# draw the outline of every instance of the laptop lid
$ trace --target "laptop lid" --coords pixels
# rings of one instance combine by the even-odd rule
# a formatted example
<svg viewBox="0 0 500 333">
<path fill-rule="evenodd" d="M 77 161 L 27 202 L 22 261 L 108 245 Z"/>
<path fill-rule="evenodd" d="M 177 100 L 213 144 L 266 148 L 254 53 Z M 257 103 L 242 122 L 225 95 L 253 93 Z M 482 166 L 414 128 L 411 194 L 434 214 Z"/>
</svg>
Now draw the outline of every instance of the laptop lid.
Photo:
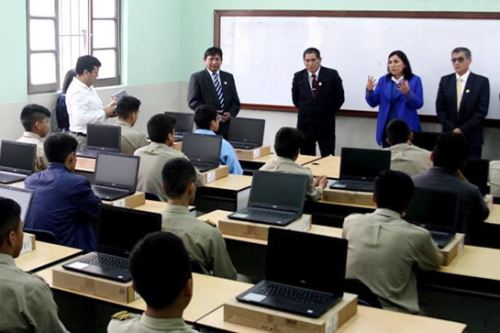
<svg viewBox="0 0 500 333">
<path fill-rule="evenodd" d="M 131 192 L 135 192 L 137 183 L 138 170 L 139 166 L 140 158 L 136 156 L 106 153 L 98 153 L 95 172 L 95 184 L 126 189 Z"/>
<path fill-rule="evenodd" d="M 457 194 L 451 192 L 421 187 L 415 187 L 415 191 L 411 200 L 404 219 L 411 223 L 420 225 L 430 230 L 443 231 L 452 233 L 456 231 L 458 216 L 459 202 L 459 198 Z"/>
<path fill-rule="evenodd" d="M 25 189 L 9 186 L 0 185 L 0 197 L 8 198 L 13 200 L 19 204 L 21 208 L 21 221 L 25 221 L 27 214 L 29 210 L 32 198 L 32 190 Z"/>
<path fill-rule="evenodd" d="M 208 135 L 199 134 L 191 133 L 185 133 L 183 137 L 182 144 L 182 151 L 191 161 L 196 162 L 200 162 L 209 163 L 215 165 L 219 165 L 222 140 L 222 136 Z"/>
<path fill-rule="evenodd" d="M 34 172 L 36 153 L 37 148 L 36 144 L 25 143 L 14 141 L 2 140 L 0 150 L 0 170 L 28 175 Z"/>
<path fill-rule="evenodd" d="M 390 169 L 391 156 L 391 152 L 387 150 L 373 149 L 347 148 L 342 148 L 341 152 L 340 175 L 340 179 L 364 180 L 369 181 L 374 181 L 375 178 L 381 171 Z"/>
<path fill-rule="evenodd" d="M 258 145 L 262 145 L 264 133 L 265 125 L 265 119 L 261 119 L 241 118 L 237 117 L 232 119 L 231 119 L 228 136 L 229 141 L 245 142 L 252 143 Z"/>
<path fill-rule="evenodd" d="M 248 207 L 261 207 L 296 212 L 301 214 L 303 210 L 308 181 L 308 177 L 305 175 L 276 172 L 257 171 L 253 175 Z"/>
<path fill-rule="evenodd" d="M 119 152 L 121 148 L 121 126 L 98 124 L 92 124 L 88 123 L 87 126 L 87 150 L 95 150 L 114 151 Z"/>
<path fill-rule="evenodd" d="M 170 116 L 174 118 L 176 122 L 174 126 L 174 132 L 177 133 L 191 133 L 193 132 L 194 122 L 194 113 L 190 112 L 191 113 L 183 112 L 174 112 L 166 111 L 165 114 Z"/>
<path fill-rule="evenodd" d="M 98 230 L 98 251 L 104 253 L 126 257 L 129 255 L 136 243 L 148 234 L 154 232 L 161 230 L 161 214 L 142 211 L 134 209 L 115 207 L 110 205 L 102 204 L 101 209 L 100 220 Z"/>
<path fill-rule="evenodd" d="M 265 277 L 269 281 L 331 293 L 342 297 L 346 269 L 347 247 L 348 242 L 344 239 L 278 228 L 269 228 Z"/>
</svg>

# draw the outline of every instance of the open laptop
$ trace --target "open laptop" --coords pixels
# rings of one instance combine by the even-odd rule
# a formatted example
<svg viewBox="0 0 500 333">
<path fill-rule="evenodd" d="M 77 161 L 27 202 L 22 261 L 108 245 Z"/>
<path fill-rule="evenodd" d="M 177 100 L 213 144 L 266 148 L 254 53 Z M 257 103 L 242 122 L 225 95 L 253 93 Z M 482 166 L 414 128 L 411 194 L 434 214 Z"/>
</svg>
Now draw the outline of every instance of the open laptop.
<svg viewBox="0 0 500 333">
<path fill-rule="evenodd" d="M 228 136 L 228 140 L 234 148 L 239 149 L 253 149 L 262 146 L 264 134 L 265 123 L 265 119 L 237 118 L 231 119 Z"/>
<path fill-rule="evenodd" d="M 457 194 L 451 192 L 421 187 L 415 187 L 414 194 L 410 203 L 404 219 L 411 223 L 421 226 L 429 230 L 434 241 L 439 248 L 443 248 L 454 238 L 457 226 L 459 207 L 459 198 Z"/>
<path fill-rule="evenodd" d="M 204 172 L 218 167 L 220 162 L 220 156 L 222 140 L 222 136 L 207 135 L 191 133 L 184 133 L 182 144 L 182 151 L 201 172 Z"/>
<path fill-rule="evenodd" d="M 31 190 L 14 187 L 10 186 L 0 185 L 0 197 L 8 198 L 13 200 L 18 203 L 21 208 L 21 214 L 20 216 L 22 221 L 26 220 L 27 213 L 28 213 L 32 198 L 32 192 Z"/>
<path fill-rule="evenodd" d="M 83 157 L 96 158 L 97 154 L 101 152 L 115 153 L 119 153 L 121 150 L 121 126 L 98 124 L 87 124 L 87 146 L 85 150 L 81 150 L 77 151 L 77 155 Z"/>
<path fill-rule="evenodd" d="M 233 213 L 228 216 L 231 219 L 241 220 L 274 225 L 279 226 L 285 226 L 301 217 L 303 210 L 307 187 L 308 177 L 303 175 L 276 172 L 256 171 L 253 176 L 248 206 Z"/>
<path fill-rule="evenodd" d="M 348 240 L 315 234 L 276 228 L 270 228 L 269 231 L 266 262 L 265 279 L 243 293 L 237 296 L 237 300 L 243 302 L 315 318 L 319 317 L 342 299 L 343 295 Z"/>
<path fill-rule="evenodd" d="M 131 280 L 131 275 L 128 268 L 128 257 L 135 244 L 145 236 L 150 233 L 161 230 L 161 216 L 160 214 L 131 209 L 115 207 L 108 205 L 102 205 L 98 234 L 98 251 L 89 253 L 63 265 L 65 269 L 122 282 L 126 282 Z"/>
<path fill-rule="evenodd" d="M 342 148 L 341 154 L 340 171 L 340 179 L 332 182 L 329 188 L 336 189 L 370 192 L 373 192 L 374 188 L 374 182 L 375 178 L 381 171 L 390 169 L 391 156 L 391 152 L 387 150 L 373 149 L 347 148 Z"/>
<path fill-rule="evenodd" d="M 164 113 L 174 118 L 176 121 L 174 128 L 174 137 L 175 141 L 182 141 L 184 133 L 192 133 L 194 124 L 194 113 L 176 112 L 172 112 L 168 111 Z"/>
<path fill-rule="evenodd" d="M 133 156 L 117 154 L 103 153 L 99 153 L 97 159 L 95 173 L 95 180 L 92 188 L 95 194 L 101 199 L 110 201 L 118 199 L 134 193 L 136 191 L 138 171 L 140 160 L 139 156 Z"/>
<path fill-rule="evenodd" d="M 26 177 L 34 172 L 36 154 L 37 146 L 34 144 L 24 143 L 6 140 L 2 140 L 0 150 L 0 183 L 7 184 L 24 180 Z"/>
</svg>

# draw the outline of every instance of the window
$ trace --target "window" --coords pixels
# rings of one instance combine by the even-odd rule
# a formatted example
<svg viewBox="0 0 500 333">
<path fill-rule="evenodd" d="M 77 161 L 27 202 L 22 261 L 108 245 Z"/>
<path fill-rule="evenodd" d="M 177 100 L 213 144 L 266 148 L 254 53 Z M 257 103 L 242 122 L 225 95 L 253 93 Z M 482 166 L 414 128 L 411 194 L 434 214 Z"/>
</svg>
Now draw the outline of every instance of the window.
<svg viewBox="0 0 500 333">
<path fill-rule="evenodd" d="M 27 0 L 28 28 L 28 93 L 54 92 L 60 89 L 66 72 L 74 67 L 79 56 L 87 54 L 91 54 L 98 58 L 102 64 L 96 86 L 120 84 L 120 0 Z"/>
</svg>

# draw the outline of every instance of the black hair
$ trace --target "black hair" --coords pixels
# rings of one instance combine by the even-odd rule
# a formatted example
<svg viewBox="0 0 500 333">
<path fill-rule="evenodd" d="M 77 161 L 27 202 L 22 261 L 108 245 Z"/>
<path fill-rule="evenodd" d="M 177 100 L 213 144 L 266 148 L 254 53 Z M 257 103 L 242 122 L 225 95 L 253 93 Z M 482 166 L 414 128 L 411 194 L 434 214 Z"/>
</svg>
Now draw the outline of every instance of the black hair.
<svg viewBox="0 0 500 333">
<path fill-rule="evenodd" d="M 162 174 L 163 186 L 165 192 L 168 198 L 175 199 L 182 197 L 186 190 L 189 184 L 196 182 L 196 173 L 195 169 L 193 165 L 189 160 L 182 158 L 176 158 L 166 162 L 162 170 Z"/>
<path fill-rule="evenodd" d="M 201 105 L 195 109 L 194 121 L 196 125 L 197 128 L 202 129 L 209 129 L 210 127 L 210 123 L 215 120 L 217 119 L 217 110 L 214 106 L 210 105 Z"/>
<path fill-rule="evenodd" d="M 191 264 L 189 256 L 180 238 L 169 232 L 158 231 L 150 234 L 145 237 L 137 243 L 130 255 L 129 262 L 129 267 L 133 280 L 135 289 L 152 309 L 162 309 L 172 304 L 180 294 L 183 289 L 191 277 Z"/>
<path fill-rule="evenodd" d="M 452 50 L 452 54 L 454 54 L 458 53 L 463 52 L 465 57 L 470 60 L 471 58 L 471 53 L 470 49 L 469 49 L 465 47 L 457 47 Z"/>
<path fill-rule="evenodd" d="M 386 134 L 389 141 L 390 145 L 394 145 L 403 143 L 407 142 L 411 133 L 409 127 L 405 121 L 400 119 L 392 119 L 388 124 L 386 128 Z"/>
<path fill-rule="evenodd" d="M 468 150 L 467 142 L 463 134 L 453 133 L 443 133 L 437 138 L 433 153 L 433 164 L 438 167 L 442 167 L 454 172 L 461 168 L 464 164 L 467 158 Z"/>
<path fill-rule="evenodd" d="M 217 47 L 211 47 L 207 49 L 204 54 L 204 60 L 206 60 L 206 58 L 210 56 L 214 56 L 219 55 L 222 60 L 223 56 L 223 53 L 221 48 Z"/>
<path fill-rule="evenodd" d="M 312 53 L 316 55 L 317 57 L 317 58 L 321 59 L 321 57 L 319 49 L 312 47 L 308 47 L 303 53 L 303 59 L 305 58 L 307 54 L 311 54 Z"/>
<path fill-rule="evenodd" d="M 289 158 L 293 158 L 300 150 L 304 142 L 305 138 L 304 134 L 299 130 L 295 128 L 289 127 L 282 127 L 276 134 L 275 139 L 274 148 L 277 155 L 281 157 Z"/>
<path fill-rule="evenodd" d="M 73 69 L 69 69 L 65 75 L 63 82 L 62 91 L 64 94 L 66 93 L 71 83 L 76 75 L 76 71 Z"/>
<path fill-rule="evenodd" d="M 150 118 L 147 124 L 147 128 L 149 139 L 154 142 L 159 143 L 165 143 L 168 136 L 168 134 L 173 134 L 176 121 L 176 119 L 169 115 L 165 114 L 156 114 Z"/>
<path fill-rule="evenodd" d="M 116 108 L 116 112 L 118 116 L 124 119 L 125 119 L 129 118 L 132 113 L 138 112 L 139 108 L 141 104 L 140 100 L 132 96 L 123 96 L 118 102 Z"/>
<path fill-rule="evenodd" d="M 20 119 L 23 126 L 25 130 L 31 132 L 33 127 L 37 121 L 42 120 L 46 118 L 50 118 L 51 114 L 49 110 L 45 107 L 41 105 L 35 104 L 27 104 L 22 110 L 20 115 Z"/>
<path fill-rule="evenodd" d="M 406 55 L 403 51 L 398 50 L 391 52 L 388 57 L 388 59 L 395 55 L 400 58 L 404 65 L 403 72 L 403 76 L 405 80 L 410 80 L 413 76 L 413 75 L 410 63 L 407 56 Z M 387 73 L 386 77 L 389 78 L 393 75 L 389 72 L 389 66 L 387 66 L 388 75 Z"/>
<path fill-rule="evenodd" d="M 101 67 L 101 62 L 95 57 L 91 55 L 85 55 L 79 57 L 76 65 L 75 70 L 78 75 L 82 75 L 83 74 L 85 70 L 92 72 L 94 69 L 94 67 Z"/>
<path fill-rule="evenodd" d="M 406 210 L 413 195 L 414 189 L 414 184 L 411 178 L 405 173 L 399 171 L 389 170 L 384 170 L 376 177 L 375 182 L 374 196 L 377 204 L 377 208 L 386 208 L 401 213 Z"/>
<path fill-rule="evenodd" d="M 7 236 L 10 232 L 18 229 L 19 228 L 21 209 L 18 203 L 13 200 L 8 198 L 0 197 L 0 246 L 2 246 Z"/>
<path fill-rule="evenodd" d="M 64 163 L 70 154 L 76 152 L 78 146 L 78 142 L 73 136 L 63 133 L 54 133 L 49 136 L 45 141 L 44 146 L 44 151 L 48 161 L 51 162 Z"/>
</svg>

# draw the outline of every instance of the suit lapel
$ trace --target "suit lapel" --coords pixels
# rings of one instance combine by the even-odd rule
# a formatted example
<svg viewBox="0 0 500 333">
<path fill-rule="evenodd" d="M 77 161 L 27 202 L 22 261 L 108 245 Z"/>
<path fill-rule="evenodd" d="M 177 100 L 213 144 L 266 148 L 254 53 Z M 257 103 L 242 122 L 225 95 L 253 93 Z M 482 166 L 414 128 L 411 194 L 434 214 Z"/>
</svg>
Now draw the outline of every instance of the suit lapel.
<svg viewBox="0 0 500 333">
<path fill-rule="evenodd" d="M 214 84 L 212 79 L 208 71 L 205 68 L 203 78 L 205 87 L 209 93 L 212 101 L 214 101 L 216 106 L 220 103 L 218 103 L 218 98 L 216 93 Z"/>
<path fill-rule="evenodd" d="M 460 105 L 460 113 L 462 113 L 463 108 L 468 99 L 474 85 L 475 81 L 475 75 L 472 73 L 470 73 L 463 91 L 462 97 Z"/>
<path fill-rule="evenodd" d="M 304 81 L 303 87 L 305 90 L 307 95 L 310 99 L 314 99 L 309 81 L 309 74 L 307 70 L 304 70 L 303 77 L 303 83 Z"/>
</svg>

